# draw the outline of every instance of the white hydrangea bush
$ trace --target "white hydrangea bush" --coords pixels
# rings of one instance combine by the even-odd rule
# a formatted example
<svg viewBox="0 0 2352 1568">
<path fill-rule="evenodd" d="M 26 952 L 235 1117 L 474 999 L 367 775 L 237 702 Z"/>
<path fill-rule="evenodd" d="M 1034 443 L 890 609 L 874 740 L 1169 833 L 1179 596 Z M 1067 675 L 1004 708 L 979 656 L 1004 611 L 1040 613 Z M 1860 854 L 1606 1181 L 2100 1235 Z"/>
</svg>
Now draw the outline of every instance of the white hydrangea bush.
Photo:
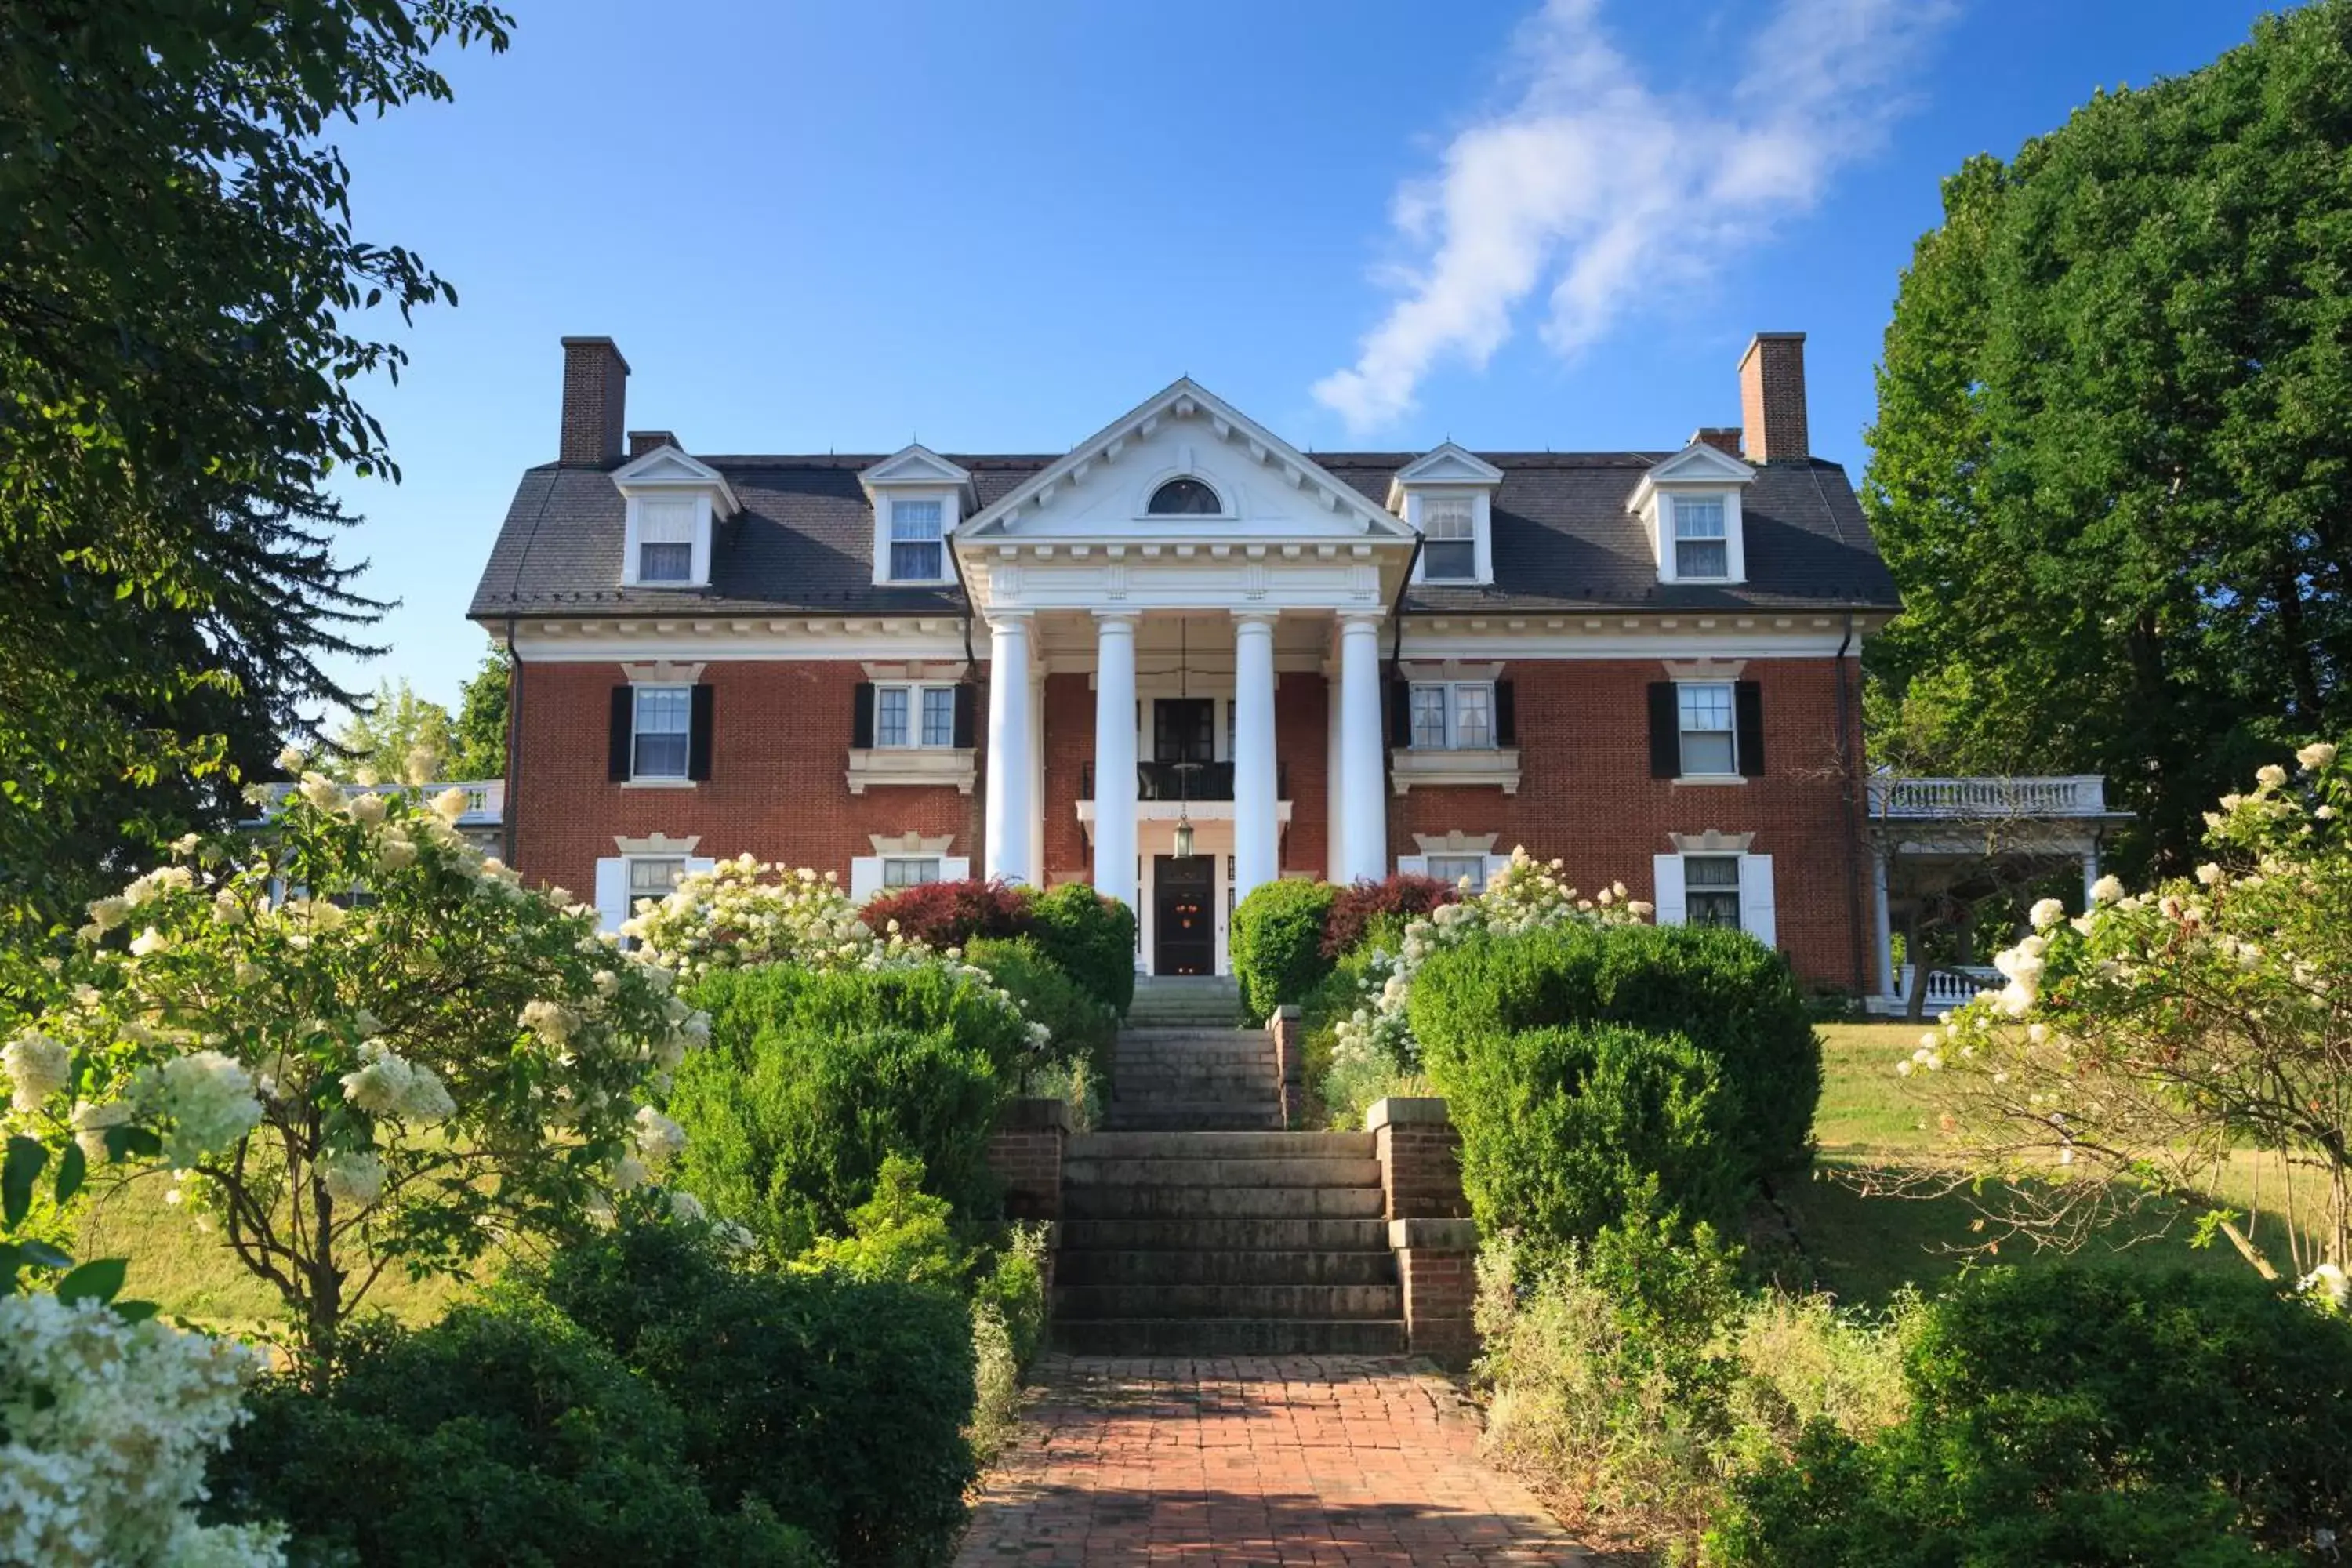
<svg viewBox="0 0 2352 1568">
<path fill-rule="evenodd" d="M 1995 961 L 2006 983 L 1944 1017 L 1895 1068 L 1927 1097 L 1964 1172 L 2007 1178 L 1988 1190 L 2006 1230 L 2071 1243 L 2125 1206 L 2187 1199 L 2204 1205 L 2232 1161 L 2252 1153 L 2284 1158 L 2302 1199 L 2295 1225 L 2271 1227 L 2289 1256 L 2273 1258 L 2253 1245 L 2241 1214 L 2207 1208 L 2203 1224 L 2230 1240 L 2263 1276 L 2332 1303 L 2352 1257 L 2352 773 L 2332 743 L 2303 747 L 2295 769 L 2263 767 L 2251 792 L 2225 796 L 2205 818 L 2208 858 L 2188 874 L 2132 893 L 2111 875 L 2097 882 L 2084 914 L 2070 918 L 2056 899 L 2034 905 L 2026 934 Z M 2318 1237 L 2318 1257 L 2306 1256 L 2304 1235 Z"/>
<path fill-rule="evenodd" d="M 259 1568 L 284 1563 L 283 1531 L 268 1526 L 202 1526 L 192 1510 L 205 1497 L 204 1467 L 246 1415 L 239 1401 L 259 1358 L 234 1342 L 174 1330 L 156 1321 L 127 1321 L 97 1298 L 64 1301 L 50 1293 L 0 1296 L 0 1561 L 59 1568 Z"/>
<path fill-rule="evenodd" d="M 460 1276 L 489 1248 L 519 1234 L 559 1236 L 652 1178 L 676 1149 L 670 1128 L 643 1109 L 708 1033 L 708 1020 L 671 993 L 675 977 L 599 935 L 596 910 L 560 890 L 536 892 L 456 831 L 465 798 L 454 790 L 425 805 L 391 795 L 353 795 L 312 773 L 257 835 L 179 842 L 172 861 L 92 905 L 53 1003 L 1 1051 L 14 1128 L 89 1156 L 151 1156 L 175 1172 L 183 1205 L 214 1226 L 242 1265 L 278 1289 L 314 1362 L 385 1268 Z"/>
<path fill-rule="evenodd" d="M 665 899 L 641 899 L 621 929 L 646 960 L 689 979 L 715 969 L 782 963 L 814 970 L 870 969 L 927 962 L 936 957 L 928 947 L 892 930 L 878 935 L 867 927 L 835 874 L 757 861 L 747 854 L 686 875 Z"/>
<path fill-rule="evenodd" d="M 1486 931 L 1507 935 L 1565 923 L 1630 924 L 1645 922 L 1654 913 L 1651 903 L 1633 899 L 1622 881 L 1587 898 L 1563 879 L 1563 861 L 1538 862 L 1519 846 L 1482 891 L 1439 908 L 1406 925 L 1398 951 L 1380 951 L 1370 959 L 1369 986 L 1361 1005 L 1334 1027 L 1333 1072 L 1358 1079 L 1371 1075 L 1402 1076 L 1420 1071 L 1420 1049 L 1407 1021 L 1406 1007 L 1413 974 L 1430 954 Z"/>
</svg>

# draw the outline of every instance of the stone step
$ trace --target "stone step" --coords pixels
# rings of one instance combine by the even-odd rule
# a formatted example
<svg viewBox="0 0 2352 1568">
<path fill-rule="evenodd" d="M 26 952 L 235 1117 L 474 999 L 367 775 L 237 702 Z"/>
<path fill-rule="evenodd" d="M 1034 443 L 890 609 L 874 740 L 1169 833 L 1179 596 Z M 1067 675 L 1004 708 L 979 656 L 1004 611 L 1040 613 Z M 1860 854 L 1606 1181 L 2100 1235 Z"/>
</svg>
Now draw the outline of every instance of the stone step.
<svg viewBox="0 0 2352 1568">
<path fill-rule="evenodd" d="M 1370 1159 L 1376 1155 L 1376 1139 L 1373 1133 L 1344 1132 L 1282 1131 L 1175 1133 L 1151 1132 L 1100 1132 L 1071 1136 L 1065 1147 L 1065 1159 L 1230 1159 L 1253 1158 L 1328 1159 Z"/>
<path fill-rule="evenodd" d="M 1402 1289 L 1395 1285 L 1253 1285 L 1181 1284 L 1066 1286 L 1057 1283 L 1054 1290 L 1055 1321 L 1141 1317 L 1231 1319 L 1297 1319 L 1332 1321 L 1391 1320 L 1402 1317 Z"/>
<path fill-rule="evenodd" d="M 1057 1255 L 1055 1267 L 1056 1285 L 1076 1288 L 1116 1286 L 1317 1286 L 1394 1287 L 1400 1282 L 1394 1254 L 1387 1251 L 1266 1250 L 1222 1251 L 1173 1249 L 1102 1250 L 1066 1247 Z"/>
<path fill-rule="evenodd" d="M 1402 1355 L 1407 1348 L 1402 1321 L 1232 1320 L 1149 1318 L 1059 1321 L 1054 1328 L 1055 1349 L 1077 1355 L 1223 1357 L 1262 1355 Z"/>
<path fill-rule="evenodd" d="M 1192 1100 L 1273 1100 L 1276 1088 L 1272 1074 L 1226 1075 L 1202 1074 L 1127 1073 L 1115 1071 L 1112 1075 L 1114 1092 L 1119 1099 L 1144 1101 Z"/>
<path fill-rule="evenodd" d="M 1269 1103 L 1260 1110 L 1224 1102 L 1190 1102 L 1175 1104 L 1124 1104 L 1115 1101 L 1105 1111 L 1104 1125 L 1114 1130 L 1183 1131 L 1278 1131 L 1282 1125 L 1278 1110 Z"/>
<path fill-rule="evenodd" d="M 1382 1190 L 1375 1186 L 1224 1187 L 1187 1185 L 1112 1186 L 1066 1184 L 1062 1197 L 1064 1216 L 1074 1219 L 1268 1218 L 1311 1219 L 1371 1219 L 1384 1216 Z"/>
<path fill-rule="evenodd" d="M 1179 1046 L 1255 1050 L 1270 1056 L 1272 1047 L 1264 1030 L 1237 1027 L 1229 1022 L 1188 1026 L 1151 1026 L 1130 1023 L 1119 1031 L 1114 1042 L 1120 1050 L 1139 1047 L 1167 1047 Z"/>
<path fill-rule="evenodd" d="M 1108 1186 L 1136 1187 L 1169 1186 L 1244 1188 L 1312 1188 L 1366 1187 L 1379 1191 L 1381 1173 L 1376 1158 L 1279 1158 L 1215 1159 L 1117 1159 L 1066 1158 L 1062 1168 L 1065 1189 Z"/>
<path fill-rule="evenodd" d="M 1064 1219 L 1061 1233 L 1064 1258 L 1084 1251 L 1169 1250 L 1193 1248 L 1214 1251 L 1255 1250 L 1281 1251 L 1373 1252 L 1391 1258 L 1388 1226 L 1384 1219 L 1196 1217 Z"/>
</svg>

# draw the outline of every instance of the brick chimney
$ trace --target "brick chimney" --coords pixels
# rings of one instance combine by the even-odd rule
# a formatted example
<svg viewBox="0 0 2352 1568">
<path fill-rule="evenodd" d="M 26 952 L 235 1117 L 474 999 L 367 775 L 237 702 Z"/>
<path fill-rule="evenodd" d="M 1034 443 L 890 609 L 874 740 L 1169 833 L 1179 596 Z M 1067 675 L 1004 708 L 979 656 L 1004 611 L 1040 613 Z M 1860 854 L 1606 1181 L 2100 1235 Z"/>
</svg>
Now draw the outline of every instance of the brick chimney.
<svg viewBox="0 0 2352 1568">
<path fill-rule="evenodd" d="M 1748 460 L 1758 463 L 1804 460 L 1811 457 L 1805 388 L 1802 332 L 1759 332 L 1739 362 L 1744 425 L 1749 448 Z"/>
<path fill-rule="evenodd" d="M 612 338 L 601 336 L 565 336 L 562 341 L 565 354 L 559 460 L 566 467 L 595 467 L 612 464 L 623 457 L 625 414 L 625 382 L 630 370 Z"/>
<path fill-rule="evenodd" d="M 1737 458 L 1741 456 L 1742 427 L 1727 427 L 1708 426 L 1696 429 L 1690 439 L 1691 443 L 1704 443 Z"/>
<path fill-rule="evenodd" d="M 669 447 L 683 452 L 683 444 L 673 432 L 663 430 L 632 430 L 627 433 L 627 448 L 629 458 L 635 459 L 663 447 Z"/>
</svg>

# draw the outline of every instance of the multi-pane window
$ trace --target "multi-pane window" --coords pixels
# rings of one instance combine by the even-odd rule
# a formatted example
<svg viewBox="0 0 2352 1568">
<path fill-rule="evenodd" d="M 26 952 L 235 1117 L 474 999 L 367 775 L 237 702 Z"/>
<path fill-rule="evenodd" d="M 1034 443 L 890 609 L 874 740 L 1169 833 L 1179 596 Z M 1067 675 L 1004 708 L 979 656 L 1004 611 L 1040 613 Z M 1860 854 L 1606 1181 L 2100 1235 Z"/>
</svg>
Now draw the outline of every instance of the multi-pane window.
<svg viewBox="0 0 2352 1568">
<path fill-rule="evenodd" d="M 1492 749 L 1496 743 L 1494 721 L 1494 687 L 1491 682 L 1414 683 L 1411 687 L 1412 744 L 1418 749 Z"/>
<path fill-rule="evenodd" d="M 894 500 L 890 504 L 890 577 L 897 581 L 936 581 L 943 577 L 942 503 L 939 500 Z"/>
<path fill-rule="evenodd" d="M 648 500 L 640 502 L 638 581 L 643 584 L 682 584 L 691 582 L 696 503 L 689 500 Z"/>
<path fill-rule="evenodd" d="M 1700 926 L 1718 926 L 1736 930 L 1741 928 L 1741 902 L 1738 857 L 1727 855 L 1691 855 L 1683 858 L 1686 924 Z"/>
<path fill-rule="evenodd" d="M 640 900 L 662 900 L 667 897 L 684 874 L 686 861 L 680 857 L 630 857 L 627 860 L 629 907 L 633 909 Z"/>
<path fill-rule="evenodd" d="M 941 860 L 936 857 L 888 857 L 882 860 L 882 885 L 886 888 L 900 888 L 935 883 L 941 879 Z"/>
<path fill-rule="evenodd" d="M 1423 577 L 1429 581 L 1476 581 L 1475 502 L 1467 498 L 1429 498 L 1423 500 L 1422 519 L 1424 540 L 1423 557 Z"/>
<path fill-rule="evenodd" d="M 638 779 L 685 779 L 688 776 L 691 689 L 680 686 L 639 686 L 635 689 L 635 721 L 633 740 L 632 776 Z"/>
<path fill-rule="evenodd" d="M 1468 891 L 1479 892 L 1485 889 L 1486 859 L 1483 855 L 1430 855 L 1426 861 L 1428 876 L 1449 885 L 1461 886 L 1466 881 Z"/>
<path fill-rule="evenodd" d="M 875 744 L 879 747 L 950 747 L 955 743 L 955 689 L 951 686 L 896 684 L 875 687 Z"/>
<path fill-rule="evenodd" d="M 1721 497 L 1676 497 L 1672 503 L 1675 530 L 1675 570 L 1677 580 L 1728 578 L 1729 573 L 1725 504 Z"/>
<path fill-rule="evenodd" d="M 1734 719 L 1733 685 L 1727 682 L 1682 682 L 1677 688 L 1680 737 L 1680 772 L 1685 777 L 1728 776 L 1738 772 Z"/>
</svg>

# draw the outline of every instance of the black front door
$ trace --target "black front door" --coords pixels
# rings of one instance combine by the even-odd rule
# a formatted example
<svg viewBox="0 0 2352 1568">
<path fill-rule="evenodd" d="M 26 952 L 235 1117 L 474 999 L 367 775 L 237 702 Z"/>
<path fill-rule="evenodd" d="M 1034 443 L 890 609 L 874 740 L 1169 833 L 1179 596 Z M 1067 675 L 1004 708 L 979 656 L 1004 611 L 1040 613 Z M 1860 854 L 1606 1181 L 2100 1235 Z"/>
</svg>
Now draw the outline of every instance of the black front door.
<svg viewBox="0 0 2352 1568">
<path fill-rule="evenodd" d="M 1162 856 L 1155 858 L 1155 945 L 1154 973 L 1161 975 L 1207 975 L 1214 973 L 1213 882 L 1216 858 L 1208 855 L 1182 858 Z"/>
</svg>

